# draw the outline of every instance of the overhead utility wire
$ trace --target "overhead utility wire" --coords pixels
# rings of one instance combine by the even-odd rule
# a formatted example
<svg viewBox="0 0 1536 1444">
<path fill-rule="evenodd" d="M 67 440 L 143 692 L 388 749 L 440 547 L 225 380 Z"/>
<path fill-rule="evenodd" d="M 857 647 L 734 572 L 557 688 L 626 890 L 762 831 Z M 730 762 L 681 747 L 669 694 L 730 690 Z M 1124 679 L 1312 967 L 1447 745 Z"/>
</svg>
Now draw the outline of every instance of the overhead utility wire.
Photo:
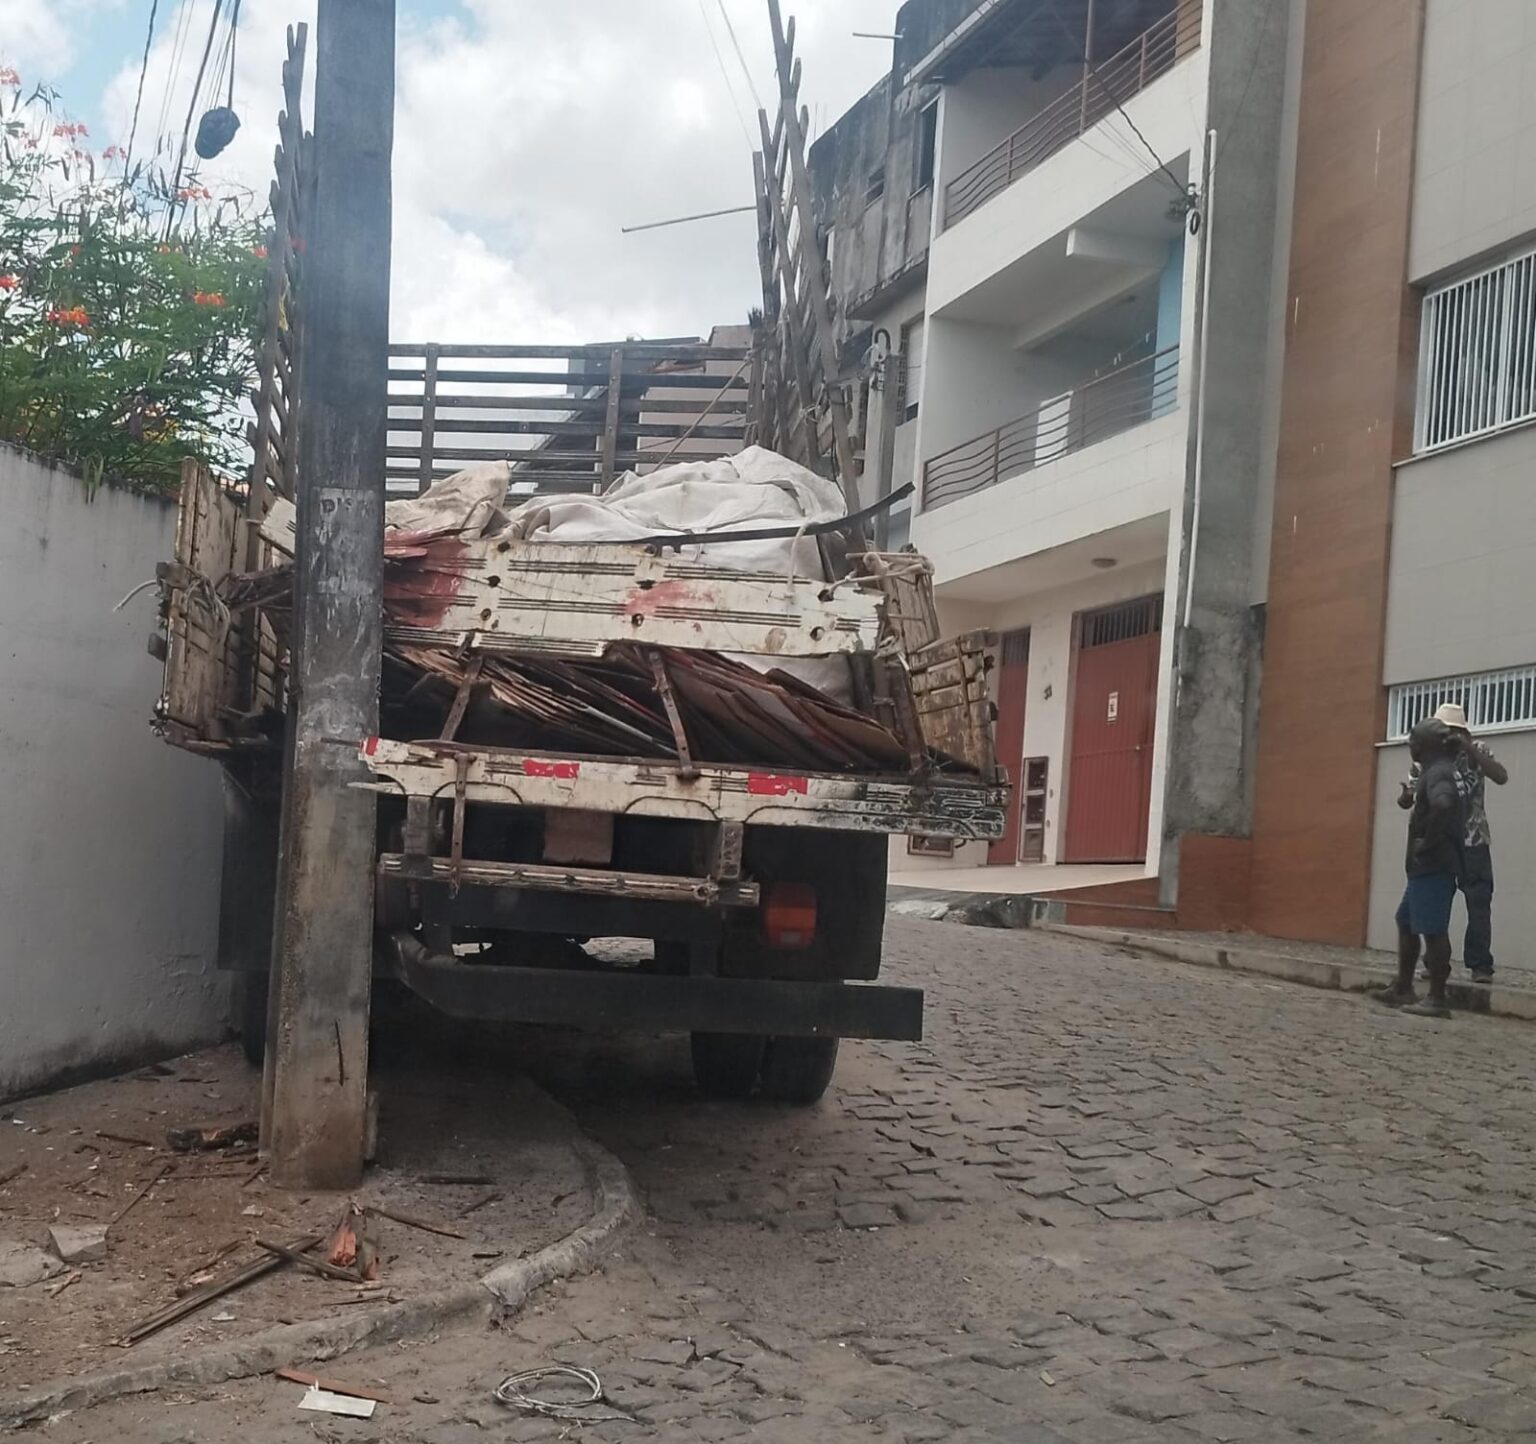
<svg viewBox="0 0 1536 1444">
<path fill-rule="evenodd" d="M 755 145 L 729 74 L 723 53 L 720 49 L 708 16 L 705 0 L 698 0 L 699 12 L 704 25 L 735 115 L 750 150 Z"/>
<path fill-rule="evenodd" d="M 159 0 L 152 0 L 140 74 L 138 81 L 130 131 L 124 159 L 124 175 L 131 174 L 132 156 L 135 144 L 148 67 L 156 25 Z"/>
<path fill-rule="evenodd" d="M 224 0 L 214 0 L 213 12 L 208 37 L 194 84 L 182 135 L 171 189 L 172 203 L 168 216 L 167 233 L 177 214 L 175 198 L 180 189 L 187 149 L 197 105 L 217 32 L 218 24 Z"/>
<path fill-rule="evenodd" d="M 179 80 L 185 51 L 185 44 L 191 28 L 191 19 L 197 0 L 183 0 L 178 13 L 176 28 L 173 32 L 166 82 L 156 126 L 156 144 L 157 148 L 165 137 L 168 125 L 175 89 Z"/>
<path fill-rule="evenodd" d="M 739 63 L 747 80 L 749 90 L 758 109 L 766 109 L 756 88 L 751 73 L 732 22 L 723 0 L 717 0 L 717 4 L 725 24 Z"/>
<path fill-rule="evenodd" d="M 1141 143 L 1156 162 L 1158 167 L 1169 180 L 1182 200 L 1189 200 L 1190 188 L 1180 181 L 1167 165 L 1130 116 L 1111 87 L 1103 80 L 1098 69 L 1087 55 L 1085 46 L 1084 63 L 1089 72 L 1091 78 L 1098 80 L 1105 93 Z M 1069 40 L 1075 45 L 1078 41 L 1078 37 L 1062 14 L 1054 0 L 1047 0 L 1048 7 Z"/>
</svg>

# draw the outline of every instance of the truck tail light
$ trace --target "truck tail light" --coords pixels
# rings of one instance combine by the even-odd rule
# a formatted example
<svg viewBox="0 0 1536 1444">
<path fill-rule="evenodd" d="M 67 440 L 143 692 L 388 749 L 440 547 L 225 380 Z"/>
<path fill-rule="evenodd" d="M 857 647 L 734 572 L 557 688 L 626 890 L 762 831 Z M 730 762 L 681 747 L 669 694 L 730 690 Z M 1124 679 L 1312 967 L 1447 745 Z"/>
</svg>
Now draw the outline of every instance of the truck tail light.
<svg viewBox="0 0 1536 1444">
<path fill-rule="evenodd" d="M 761 912 L 763 932 L 769 946 L 787 950 L 808 948 L 815 940 L 817 916 L 816 894 L 811 884 L 799 882 L 770 883 L 765 889 Z"/>
</svg>

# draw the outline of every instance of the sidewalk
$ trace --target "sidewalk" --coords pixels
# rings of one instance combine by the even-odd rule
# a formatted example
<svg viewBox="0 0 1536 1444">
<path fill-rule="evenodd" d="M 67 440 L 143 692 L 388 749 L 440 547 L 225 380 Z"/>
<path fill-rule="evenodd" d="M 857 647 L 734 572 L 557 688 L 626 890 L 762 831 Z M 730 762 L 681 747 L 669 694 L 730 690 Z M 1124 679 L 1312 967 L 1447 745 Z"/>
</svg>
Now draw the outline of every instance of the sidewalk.
<svg viewBox="0 0 1536 1444">
<path fill-rule="evenodd" d="M 1117 944 L 1143 953 L 1195 965 L 1261 975 L 1320 988 L 1361 992 L 1380 986 L 1395 977 L 1395 956 L 1371 949 L 1357 949 L 1240 934 L 1209 934 L 1078 927 L 1038 920 L 1034 925 L 1052 932 Z M 1492 987 L 1471 984 L 1458 963 L 1448 990 L 1454 1009 L 1536 1021 L 1536 970 L 1502 965 Z"/>
</svg>

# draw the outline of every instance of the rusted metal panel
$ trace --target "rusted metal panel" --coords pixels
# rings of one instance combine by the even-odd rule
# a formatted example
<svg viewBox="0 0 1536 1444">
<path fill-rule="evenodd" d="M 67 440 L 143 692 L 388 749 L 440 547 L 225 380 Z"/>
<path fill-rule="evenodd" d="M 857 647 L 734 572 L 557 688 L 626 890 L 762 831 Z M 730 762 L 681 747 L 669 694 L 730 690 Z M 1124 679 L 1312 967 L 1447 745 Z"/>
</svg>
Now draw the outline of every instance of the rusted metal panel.
<svg viewBox="0 0 1536 1444">
<path fill-rule="evenodd" d="M 454 538 L 421 539 L 419 553 L 412 554 L 409 538 L 392 538 L 386 601 L 391 640 L 450 647 L 468 644 L 485 652 L 538 652 L 596 657 L 617 641 L 777 656 L 824 656 L 873 650 L 880 630 L 881 593 L 857 587 L 830 589 L 825 581 L 690 563 L 637 547 L 524 542 L 493 538 L 464 541 Z"/>
<path fill-rule="evenodd" d="M 986 778 L 993 778 L 995 767 L 991 702 L 989 698 L 984 633 L 971 633 L 923 648 L 910 657 L 909 667 L 917 714 L 927 744 L 936 754 L 967 766 Z"/>
<path fill-rule="evenodd" d="M 1006 787 L 974 779 L 879 777 L 702 766 L 693 780 L 684 780 L 676 764 L 630 759 L 607 760 L 374 738 L 357 749 L 380 792 L 415 798 L 438 797 L 453 791 L 459 755 L 469 756 L 464 792 L 470 804 L 491 803 L 536 808 L 577 808 L 635 816 L 894 834 L 910 833 L 987 840 L 1002 835 Z"/>
<path fill-rule="evenodd" d="M 240 532 L 241 507 L 233 494 L 220 487 L 210 472 L 193 460 L 182 467 L 182 486 L 175 543 L 176 569 L 166 573 L 172 581 L 165 609 L 167 648 L 162 697 L 157 708 L 157 723 L 170 740 L 194 739 L 215 742 L 225 739 L 225 713 L 231 702 L 234 678 L 228 646 L 232 623 L 231 613 L 216 591 L 218 582 L 237 564 L 236 548 Z"/>
<path fill-rule="evenodd" d="M 381 877 L 443 882 L 458 886 L 489 886 L 733 907 L 755 907 L 759 901 L 759 889 L 756 883 L 737 881 L 725 884 L 713 878 L 676 876 L 548 865 L 413 857 L 409 854 L 383 853 L 378 861 Z"/>
</svg>

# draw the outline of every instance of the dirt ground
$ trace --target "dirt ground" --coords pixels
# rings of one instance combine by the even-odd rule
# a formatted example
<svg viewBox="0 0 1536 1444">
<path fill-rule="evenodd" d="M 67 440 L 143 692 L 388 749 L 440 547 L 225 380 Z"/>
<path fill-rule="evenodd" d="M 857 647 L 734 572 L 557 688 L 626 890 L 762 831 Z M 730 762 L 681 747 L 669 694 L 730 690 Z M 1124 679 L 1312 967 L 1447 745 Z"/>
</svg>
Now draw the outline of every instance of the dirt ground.
<svg viewBox="0 0 1536 1444">
<path fill-rule="evenodd" d="M 371 1215 L 370 1232 L 380 1254 L 379 1289 L 368 1291 L 288 1266 L 206 1307 L 130 1348 L 118 1342 L 132 1326 L 173 1302 L 195 1282 L 223 1275 L 264 1257 L 258 1238 L 287 1244 L 334 1229 L 350 1196 L 285 1192 L 271 1186 L 253 1149 L 185 1155 L 168 1149 L 166 1129 L 253 1120 L 258 1112 L 260 1078 L 232 1045 L 182 1057 L 173 1063 L 0 1107 L 0 1177 L 25 1164 L 25 1171 L 0 1188 L 0 1239 L 48 1248 L 50 1225 L 109 1224 L 107 1259 L 62 1269 L 48 1280 L 18 1288 L 0 1287 L 0 1393 L 13 1394 L 50 1380 L 239 1338 L 268 1326 L 366 1309 L 470 1280 L 562 1236 L 590 1216 L 591 1207 L 568 1116 L 541 1091 L 497 1065 L 493 1054 L 457 1036 L 445 1046 L 430 1022 L 395 1029 L 376 1049 L 380 1120 L 378 1157 L 354 1198 L 447 1227 L 464 1236 L 455 1240 Z M 423 1181 L 433 1174 L 478 1175 L 490 1183 L 443 1185 Z"/>
</svg>

